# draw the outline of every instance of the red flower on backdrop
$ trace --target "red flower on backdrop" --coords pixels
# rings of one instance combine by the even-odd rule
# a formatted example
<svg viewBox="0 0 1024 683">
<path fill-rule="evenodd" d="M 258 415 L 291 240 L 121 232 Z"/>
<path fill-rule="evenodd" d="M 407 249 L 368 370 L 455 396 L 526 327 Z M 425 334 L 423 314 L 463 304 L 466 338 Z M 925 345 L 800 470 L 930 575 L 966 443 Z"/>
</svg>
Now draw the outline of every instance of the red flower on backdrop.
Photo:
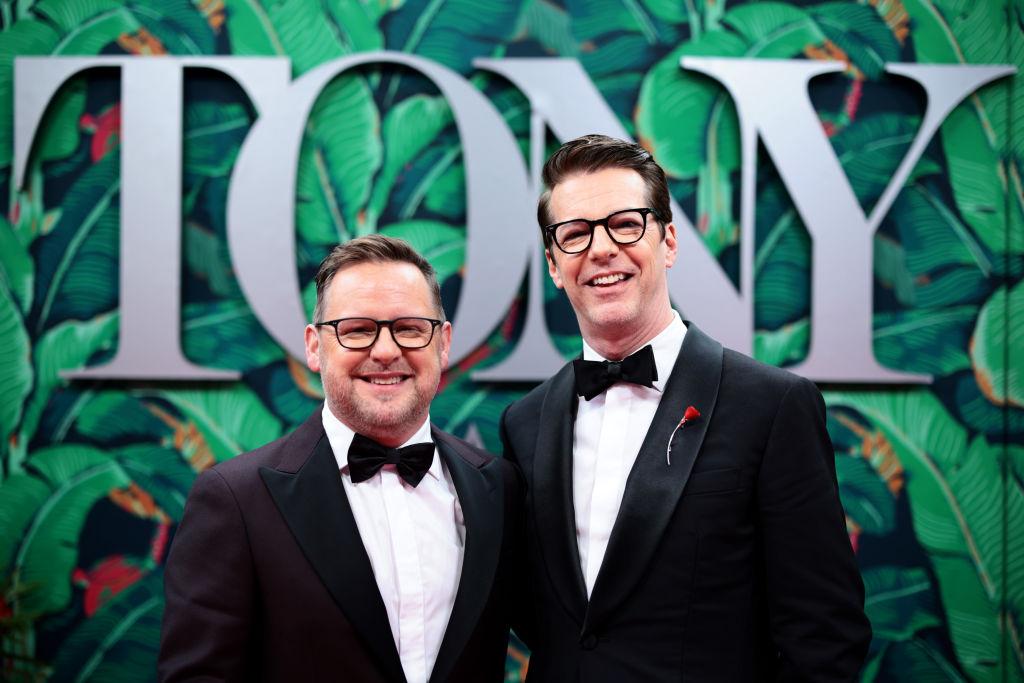
<svg viewBox="0 0 1024 683">
<path fill-rule="evenodd" d="M 80 568 L 75 569 L 72 576 L 73 583 L 85 589 L 84 602 L 84 609 L 86 616 L 91 616 L 120 592 L 126 589 L 141 579 L 144 573 L 141 568 L 130 563 L 121 555 L 114 555 L 100 562 L 95 568 L 88 572 Z"/>
<path fill-rule="evenodd" d="M 91 158 L 94 163 L 98 161 L 111 151 L 116 148 L 119 142 L 121 123 L 121 106 L 119 103 L 112 106 L 96 117 L 87 113 L 80 118 L 80 126 L 84 131 L 93 133 L 90 149 Z"/>
</svg>

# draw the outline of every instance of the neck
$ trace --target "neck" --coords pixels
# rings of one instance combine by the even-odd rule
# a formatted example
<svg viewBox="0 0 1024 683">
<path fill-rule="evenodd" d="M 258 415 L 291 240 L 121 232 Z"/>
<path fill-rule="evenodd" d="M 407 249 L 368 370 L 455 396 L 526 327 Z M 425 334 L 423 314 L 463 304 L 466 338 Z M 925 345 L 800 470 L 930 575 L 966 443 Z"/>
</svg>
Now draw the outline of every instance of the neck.
<svg viewBox="0 0 1024 683">
<path fill-rule="evenodd" d="M 606 359 L 615 361 L 620 360 L 646 345 L 671 324 L 674 315 L 672 309 L 667 307 L 663 314 L 648 325 L 637 328 L 626 326 L 622 328 L 616 327 L 606 327 L 596 330 L 581 330 L 583 337 L 589 346 Z"/>
<path fill-rule="evenodd" d="M 391 448 L 396 448 L 400 446 L 410 439 L 415 434 L 419 427 L 409 430 L 405 430 L 401 432 L 390 430 L 378 430 L 373 433 L 360 432 L 366 436 L 386 447 Z"/>
</svg>

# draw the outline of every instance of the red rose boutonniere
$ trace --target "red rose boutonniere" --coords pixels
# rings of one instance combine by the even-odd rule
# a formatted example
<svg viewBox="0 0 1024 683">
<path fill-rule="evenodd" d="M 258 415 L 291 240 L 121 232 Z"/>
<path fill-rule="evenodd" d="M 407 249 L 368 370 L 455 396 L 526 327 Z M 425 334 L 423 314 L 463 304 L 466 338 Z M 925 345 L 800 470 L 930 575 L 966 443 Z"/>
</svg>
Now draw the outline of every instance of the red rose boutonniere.
<svg viewBox="0 0 1024 683">
<path fill-rule="evenodd" d="M 685 410 L 682 418 L 676 426 L 670 437 L 666 454 L 666 459 L 667 465 L 671 466 L 671 445 L 677 431 L 689 424 L 697 420 L 702 416 L 700 412 L 694 405 L 689 405 Z"/>
</svg>

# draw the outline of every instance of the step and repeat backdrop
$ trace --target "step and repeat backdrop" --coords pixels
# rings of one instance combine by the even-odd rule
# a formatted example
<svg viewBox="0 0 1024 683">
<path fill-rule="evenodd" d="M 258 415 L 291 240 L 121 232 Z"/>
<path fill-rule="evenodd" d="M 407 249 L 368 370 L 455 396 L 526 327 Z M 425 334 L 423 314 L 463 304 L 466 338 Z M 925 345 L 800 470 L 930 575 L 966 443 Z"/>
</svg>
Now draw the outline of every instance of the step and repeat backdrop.
<svg viewBox="0 0 1024 683">
<path fill-rule="evenodd" d="M 407 239 L 435 265 L 454 330 L 453 356 L 431 414 L 439 427 L 500 453 L 497 425 L 502 409 L 582 349 L 573 310 L 547 279 L 534 217 L 540 163 L 560 142 L 591 131 L 635 139 L 654 153 L 669 175 L 682 250 L 669 284 L 675 307 L 731 347 L 817 380 L 825 395 L 847 528 L 862 571 L 874 637 L 863 681 L 1024 681 L 1024 138 L 1024 6 L 1008 0 L 875 0 L 789 3 L 700 0 L 0 0 L 0 679 L 15 681 L 153 680 L 161 617 L 163 567 L 191 484 L 204 469 L 287 433 L 321 405 L 323 388 L 301 360 L 302 328 L 314 306 L 313 272 L 333 245 L 374 231 Z M 528 652 L 514 639 L 507 660 L 507 681 L 519 681 L 528 667 Z"/>
</svg>

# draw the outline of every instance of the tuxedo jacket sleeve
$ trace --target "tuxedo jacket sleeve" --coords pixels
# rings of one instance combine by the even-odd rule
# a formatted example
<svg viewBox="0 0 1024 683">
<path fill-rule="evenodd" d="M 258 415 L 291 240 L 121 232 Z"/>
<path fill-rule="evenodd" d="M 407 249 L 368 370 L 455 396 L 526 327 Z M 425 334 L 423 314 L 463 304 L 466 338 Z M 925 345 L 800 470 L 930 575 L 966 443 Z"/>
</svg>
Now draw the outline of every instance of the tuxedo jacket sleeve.
<svg viewBox="0 0 1024 683">
<path fill-rule="evenodd" d="M 845 528 L 822 398 L 812 382 L 724 349 L 691 324 L 653 421 L 629 477 L 602 566 L 588 601 L 579 562 L 572 497 L 572 444 L 576 407 L 571 364 L 505 411 L 501 424 L 506 456 L 520 464 L 527 486 L 525 552 L 530 600 L 521 611 L 516 624 L 531 651 L 530 681 L 747 681 L 854 681 L 870 642 L 870 628 L 863 611 L 863 586 Z M 674 433 L 671 464 L 665 458 L 670 438 L 688 404 L 697 407 L 702 416 Z"/>
<path fill-rule="evenodd" d="M 254 596 L 256 579 L 244 522 L 236 501 L 221 474 L 215 470 L 209 470 L 198 477 L 190 493 L 185 515 L 175 539 L 175 559 L 165 572 L 166 607 L 160 666 L 163 680 L 247 681 L 257 678 L 252 668 L 255 660 L 251 657 L 256 620 Z"/>
<path fill-rule="evenodd" d="M 166 604 L 158 666 L 161 681 L 254 681 L 349 680 L 369 683 L 404 682 L 404 674 L 372 569 L 342 487 L 336 463 L 317 412 L 289 436 L 225 462 L 199 476 L 189 496 L 184 515 L 173 540 L 165 574 Z M 516 531 L 522 504 L 521 478 L 513 465 L 436 429 L 431 433 L 458 493 L 467 527 L 461 577 L 452 611 L 430 681 L 502 681 L 508 634 Z"/>
</svg>

